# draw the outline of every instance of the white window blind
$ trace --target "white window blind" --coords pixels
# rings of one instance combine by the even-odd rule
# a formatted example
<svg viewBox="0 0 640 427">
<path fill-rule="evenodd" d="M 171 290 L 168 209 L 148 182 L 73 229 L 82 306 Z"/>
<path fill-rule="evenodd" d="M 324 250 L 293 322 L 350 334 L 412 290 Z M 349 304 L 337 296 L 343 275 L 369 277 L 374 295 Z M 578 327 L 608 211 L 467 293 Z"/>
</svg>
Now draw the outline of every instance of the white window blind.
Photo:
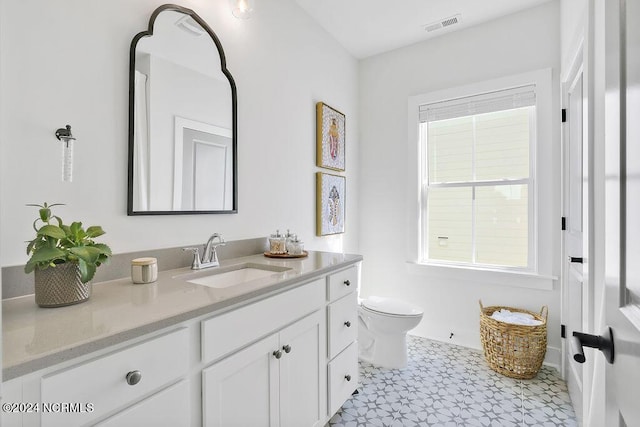
<svg viewBox="0 0 640 427">
<path fill-rule="evenodd" d="M 534 106 L 536 102 L 535 85 L 527 85 L 473 96 L 454 99 L 420 106 L 419 111 L 420 122 L 437 121 L 467 116 L 525 107 Z"/>
</svg>

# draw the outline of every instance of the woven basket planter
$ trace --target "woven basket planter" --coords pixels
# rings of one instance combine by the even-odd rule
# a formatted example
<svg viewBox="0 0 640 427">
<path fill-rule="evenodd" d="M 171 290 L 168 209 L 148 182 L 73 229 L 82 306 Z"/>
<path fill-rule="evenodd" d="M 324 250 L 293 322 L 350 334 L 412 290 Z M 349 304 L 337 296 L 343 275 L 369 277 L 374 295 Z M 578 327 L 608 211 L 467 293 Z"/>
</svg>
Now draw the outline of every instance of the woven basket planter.
<svg viewBox="0 0 640 427">
<path fill-rule="evenodd" d="M 547 324 L 548 308 L 544 305 L 539 314 L 522 309 L 502 306 L 494 306 L 484 307 L 480 301 L 480 334 L 485 358 L 491 369 L 508 377 L 519 379 L 530 379 L 536 376 L 543 362 L 546 353 L 547 343 Z M 494 312 L 502 309 L 529 314 L 543 323 L 533 326 L 512 324 L 496 320 L 491 317 Z"/>
<path fill-rule="evenodd" d="M 91 282 L 82 283 L 80 271 L 78 265 L 74 263 L 65 263 L 43 269 L 35 269 L 35 299 L 37 304 L 41 307 L 61 307 L 80 303 L 88 300 L 91 294 Z"/>
</svg>

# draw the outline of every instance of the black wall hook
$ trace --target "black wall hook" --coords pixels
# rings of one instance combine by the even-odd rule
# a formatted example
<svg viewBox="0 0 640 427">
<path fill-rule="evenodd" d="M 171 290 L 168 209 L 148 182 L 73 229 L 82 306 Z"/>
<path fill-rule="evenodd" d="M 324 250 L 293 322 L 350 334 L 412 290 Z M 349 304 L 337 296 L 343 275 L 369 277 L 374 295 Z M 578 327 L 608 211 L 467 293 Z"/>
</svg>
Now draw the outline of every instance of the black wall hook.
<svg viewBox="0 0 640 427">
<path fill-rule="evenodd" d="M 607 327 L 605 334 L 600 336 L 592 335 L 574 331 L 571 340 L 571 344 L 574 360 L 580 363 L 584 363 L 586 360 L 583 349 L 584 346 L 601 350 L 607 361 L 612 364 L 614 361 L 614 352 L 613 333 L 611 327 Z"/>
</svg>

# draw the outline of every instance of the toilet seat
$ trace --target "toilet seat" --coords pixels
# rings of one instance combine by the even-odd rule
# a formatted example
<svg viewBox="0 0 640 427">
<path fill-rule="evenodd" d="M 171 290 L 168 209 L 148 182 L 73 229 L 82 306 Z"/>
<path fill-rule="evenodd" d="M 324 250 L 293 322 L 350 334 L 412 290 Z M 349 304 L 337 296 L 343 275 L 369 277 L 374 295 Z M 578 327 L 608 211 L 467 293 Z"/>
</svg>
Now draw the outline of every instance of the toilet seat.
<svg viewBox="0 0 640 427">
<path fill-rule="evenodd" d="M 375 296 L 374 295 L 361 301 L 362 308 L 368 311 L 384 315 L 400 317 L 417 317 L 423 315 L 423 311 L 418 307 L 400 300 Z"/>
</svg>

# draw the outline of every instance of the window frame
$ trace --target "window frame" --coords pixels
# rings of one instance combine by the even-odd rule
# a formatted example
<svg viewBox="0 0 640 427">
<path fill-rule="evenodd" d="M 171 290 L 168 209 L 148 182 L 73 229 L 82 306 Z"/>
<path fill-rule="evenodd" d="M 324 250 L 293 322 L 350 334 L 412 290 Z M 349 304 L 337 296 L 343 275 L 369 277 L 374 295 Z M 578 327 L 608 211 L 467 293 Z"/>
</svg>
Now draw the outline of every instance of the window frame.
<svg viewBox="0 0 640 427">
<path fill-rule="evenodd" d="M 421 175 L 422 179 L 420 196 L 421 222 L 418 229 L 420 234 L 419 262 L 426 264 L 500 270 L 531 273 L 537 271 L 537 254 L 536 223 L 535 197 L 530 196 L 536 194 L 536 167 L 537 127 L 537 104 L 533 112 L 529 111 L 529 177 L 516 179 L 501 179 L 479 180 L 473 178 L 467 181 L 445 182 L 430 182 L 429 176 L 428 139 L 425 133 L 428 122 L 419 122 L 419 143 L 421 147 Z M 477 187 L 501 185 L 518 185 L 526 184 L 528 193 L 528 249 L 527 266 L 519 267 L 494 264 L 484 264 L 475 262 L 476 234 L 475 197 L 473 197 L 472 220 L 472 247 L 471 262 L 463 262 L 434 259 L 429 258 L 429 237 L 426 233 L 429 195 L 429 188 L 441 188 L 470 187 L 473 193 Z M 474 177 L 476 170 L 476 156 L 472 155 L 472 168 Z M 536 95 L 538 90 L 536 85 Z"/>
<path fill-rule="evenodd" d="M 559 109 L 559 101 L 552 91 L 552 70 L 548 68 L 447 89 L 433 91 L 408 97 L 408 135 L 407 216 L 407 265 L 410 273 L 440 275 L 465 280 L 471 277 L 477 281 L 487 281 L 492 283 L 542 289 L 553 289 L 554 254 L 558 251 L 553 242 L 557 238 L 552 229 L 559 220 L 554 213 L 558 208 L 560 191 L 554 183 L 559 179 L 559 165 L 552 164 L 549 170 L 541 168 L 537 159 L 559 160 L 559 133 L 554 131 L 554 125 L 559 126 L 559 120 L 553 114 L 555 104 Z M 536 116 L 535 131 L 536 137 L 530 162 L 534 179 L 530 200 L 534 215 L 530 223 L 533 231 L 530 237 L 534 244 L 534 252 L 528 255 L 534 258 L 530 269 L 425 261 L 422 256 L 423 244 L 421 225 L 423 221 L 422 199 L 426 157 L 420 135 L 419 106 L 427 104 L 476 95 L 529 84 L 536 85 Z M 513 280 L 514 276 L 522 279 L 517 285 Z"/>
</svg>

